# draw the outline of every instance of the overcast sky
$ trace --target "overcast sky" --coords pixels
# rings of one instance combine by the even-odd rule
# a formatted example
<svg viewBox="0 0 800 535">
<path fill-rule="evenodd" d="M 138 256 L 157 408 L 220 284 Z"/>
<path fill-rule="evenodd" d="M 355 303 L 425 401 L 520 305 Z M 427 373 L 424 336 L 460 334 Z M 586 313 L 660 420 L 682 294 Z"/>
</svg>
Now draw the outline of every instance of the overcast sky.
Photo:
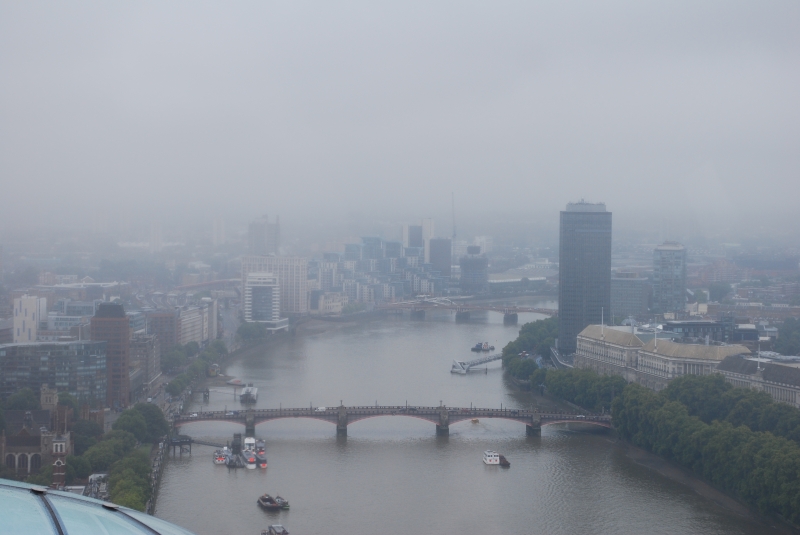
<svg viewBox="0 0 800 535">
<path fill-rule="evenodd" d="M 409 217 L 449 214 L 451 191 L 460 212 L 541 211 L 555 214 L 570 199 L 604 200 L 616 214 L 659 213 L 724 218 L 753 209 L 769 214 L 790 214 L 800 197 L 800 2 L 785 2 L 405 2 L 1 2 L 0 11 L 0 137 L 1 222 L 51 221 L 54 213 L 77 221 L 100 204 L 115 214 L 131 207 L 136 220 L 171 210 L 197 218 L 207 209 L 247 219 L 262 213 L 280 213 L 283 221 L 304 216 L 320 218 L 355 212 Z"/>
</svg>

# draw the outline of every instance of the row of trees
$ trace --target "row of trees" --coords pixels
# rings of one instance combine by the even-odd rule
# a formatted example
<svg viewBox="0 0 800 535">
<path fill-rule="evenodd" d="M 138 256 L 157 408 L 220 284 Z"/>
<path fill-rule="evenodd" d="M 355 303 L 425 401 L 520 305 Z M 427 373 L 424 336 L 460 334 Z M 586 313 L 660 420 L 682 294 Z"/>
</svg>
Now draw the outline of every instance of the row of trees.
<svg viewBox="0 0 800 535">
<path fill-rule="evenodd" d="M 503 366 L 512 376 L 519 380 L 527 380 L 539 368 L 532 357 L 537 356 L 548 357 L 550 348 L 556 341 L 558 330 L 558 319 L 553 317 L 528 323 L 523 325 L 517 338 L 506 345 L 502 350 Z"/>
<path fill-rule="evenodd" d="M 800 319 L 796 318 L 787 318 L 780 328 L 780 335 L 775 341 L 774 350 L 785 355 L 800 355 Z"/>
<path fill-rule="evenodd" d="M 713 420 L 710 424 L 691 414 L 687 406 L 661 393 L 656 393 L 637 384 L 629 384 L 612 405 L 614 424 L 621 437 L 641 447 L 680 464 L 726 491 L 737 496 L 763 514 L 778 514 L 795 524 L 800 524 L 800 448 L 795 442 L 768 432 L 754 431 L 745 425 L 735 425 L 728 421 Z"/>
<path fill-rule="evenodd" d="M 217 363 L 227 357 L 228 353 L 227 348 L 222 340 L 215 340 L 199 353 L 196 359 L 190 364 L 186 368 L 183 372 L 172 379 L 165 389 L 167 393 L 173 396 L 178 396 L 187 387 L 195 381 L 205 376 L 210 365 L 214 363 Z M 185 348 L 190 345 L 188 344 L 182 348 L 187 353 L 191 350 Z"/>
<path fill-rule="evenodd" d="M 735 388 L 725 382 L 723 376 L 686 376 L 673 380 L 667 388 L 658 393 L 636 384 L 626 384 L 620 377 L 599 375 L 589 370 L 550 370 L 536 373 L 543 377 L 550 392 L 582 406 L 596 410 L 611 406 L 614 424 L 620 436 L 638 446 L 678 463 L 722 489 L 738 497 L 763 514 L 777 514 L 795 524 L 800 524 L 800 449 L 795 436 L 800 411 L 788 405 L 776 403 L 767 395 L 747 389 Z"/>
</svg>

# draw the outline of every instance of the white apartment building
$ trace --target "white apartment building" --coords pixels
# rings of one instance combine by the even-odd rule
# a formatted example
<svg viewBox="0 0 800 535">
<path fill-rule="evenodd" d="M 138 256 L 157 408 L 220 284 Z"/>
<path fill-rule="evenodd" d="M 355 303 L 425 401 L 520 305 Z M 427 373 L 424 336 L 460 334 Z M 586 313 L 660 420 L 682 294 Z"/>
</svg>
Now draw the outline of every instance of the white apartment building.
<svg viewBox="0 0 800 535">
<path fill-rule="evenodd" d="M 278 277 L 271 273 L 265 272 L 252 272 L 247 275 L 244 291 L 244 317 L 246 322 L 255 322 L 265 324 L 268 331 L 288 330 L 288 318 L 282 318 L 280 313 L 281 295 Z"/>
<path fill-rule="evenodd" d="M 48 317 L 47 308 L 47 298 L 24 295 L 22 297 L 14 299 L 13 318 L 13 343 L 32 342 L 36 342 L 40 322 L 47 321 Z"/>
<path fill-rule="evenodd" d="M 308 259 L 297 257 L 261 256 L 242 256 L 242 286 L 244 294 L 248 273 L 270 273 L 276 276 L 280 289 L 280 312 L 283 317 L 289 314 L 303 314 L 308 312 Z"/>
</svg>

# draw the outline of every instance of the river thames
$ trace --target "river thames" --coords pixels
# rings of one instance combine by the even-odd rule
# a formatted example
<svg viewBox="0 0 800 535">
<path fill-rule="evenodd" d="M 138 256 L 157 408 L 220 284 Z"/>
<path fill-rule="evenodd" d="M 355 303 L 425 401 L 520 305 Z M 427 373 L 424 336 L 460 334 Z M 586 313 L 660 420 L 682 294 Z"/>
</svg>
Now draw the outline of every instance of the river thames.
<svg viewBox="0 0 800 535">
<path fill-rule="evenodd" d="M 256 436 L 266 439 L 269 467 L 265 470 L 231 470 L 211 463 L 212 447 L 194 445 L 192 455 L 174 456 L 166 463 L 155 515 L 201 534 L 257 535 L 271 523 L 283 523 L 293 535 L 322 534 L 566 534 L 756 534 L 779 533 L 768 526 L 729 511 L 691 489 L 633 461 L 612 432 L 588 426 L 558 425 L 543 427 L 541 437 L 526 437 L 523 424 L 504 420 L 452 423 L 449 437 L 436 437 L 434 424 L 398 415 L 350 423 L 347 437 L 337 437 L 333 424 L 310 419 L 280 420 L 257 425 Z M 519 391 L 504 378 L 499 361 L 466 376 L 449 373 L 451 361 L 477 358 L 468 348 L 486 340 L 500 349 L 517 335 L 519 326 L 503 326 L 501 313 L 473 313 L 470 323 L 455 324 L 452 313 L 440 312 L 419 323 L 396 317 L 356 325 L 316 324 L 260 353 L 230 361 L 222 372 L 259 386 L 258 408 L 354 405 L 432 405 L 528 408 L 548 403 L 537 395 Z M 223 444 L 245 428 L 231 423 L 198 422 L 183 426 L 182 433 Z M 189 411 L 241 409 L 230 387 L 213 386 L 208 404 L 197 394 Z M 256 504 L 256 498 L 264 492 L 288 498 L 292 510 L 265 514 Z M 482 464 L 482 452 L 494 448 L 510 460 L 510 470 Z M 521 314 L 520 324 L 543 316 Z"/>
</svg>

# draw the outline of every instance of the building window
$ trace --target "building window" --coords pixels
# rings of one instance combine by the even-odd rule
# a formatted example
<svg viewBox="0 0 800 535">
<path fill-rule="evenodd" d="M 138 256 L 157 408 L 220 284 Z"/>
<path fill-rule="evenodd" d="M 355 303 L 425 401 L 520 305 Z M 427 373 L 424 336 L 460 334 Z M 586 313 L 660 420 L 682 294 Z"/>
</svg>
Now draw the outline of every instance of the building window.
<svg viewBox="0 0 800 535">
<path fill-rule="evenodd" d="M 28 469 L 28 458 L 27 454 L 20 454 L 17 461 L 17 469 L 19 470 L 21 469 L 27 471 Z"/>
</svg>

